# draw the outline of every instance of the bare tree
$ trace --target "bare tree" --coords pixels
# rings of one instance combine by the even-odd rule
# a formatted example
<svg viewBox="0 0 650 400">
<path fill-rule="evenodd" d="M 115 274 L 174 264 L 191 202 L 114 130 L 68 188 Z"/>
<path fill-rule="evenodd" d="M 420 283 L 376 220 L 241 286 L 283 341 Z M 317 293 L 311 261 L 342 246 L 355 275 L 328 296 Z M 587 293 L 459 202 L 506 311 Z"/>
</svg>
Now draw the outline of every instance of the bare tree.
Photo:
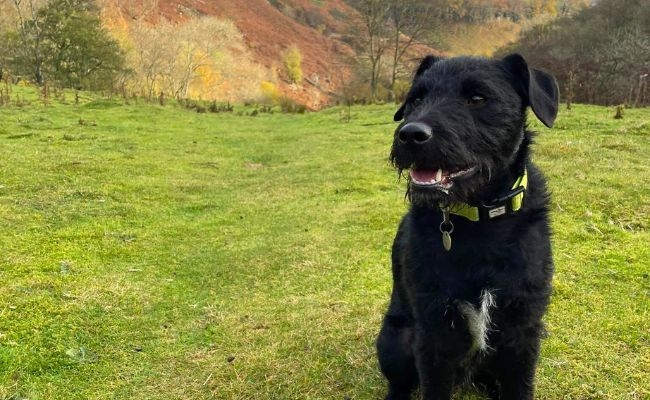
<svg viewBox="0 0 650 400">
<path fill-rule="evenodd" d="M 239 71 L 240 66 L 257 75 L 260 73 L 247 61 L 241 33 L 231 21 L 210 17 L 201 17 L 179 24 L 162 21 L 152 26 L 143 21 L 134 21 L 130 29 L 131 49 L 127 56 L 129 65 L 133 72 L 130 86 L 140 91 L 151 100 L 161 92 L 171 97 L 182 98 L 190 97 L 192 88 L 198 88 L 201 96 L 215 98 L 217 81 L 231 77 L 235 68 L 238 72 L 237 76 L 247 76 Z M 237 58 L 234 54 L 239 54 L 241 59 L 237 62 Z"/>
<path fill-rule="evenodd" d="M 187 97 L 191 83 L 197 78 L 201 69 L 211 66 L 216 62 L 214 56 L 221 51 L 232 48 L 236 42 L 229 40 L 240 34 L 232 22 L 215 18 L 202 17 L 184 25 L 176 31 L 177 43 L 177 55 L 174 66 L 170 71 L 175 81 L 169 88 L 176 97 Z"/>
<path fill-rule="evenodd" d="M 360 0 L 358 7 L 363 18 L 364 36 L 364 49 L 370 65 L 370 83 L 371 97 L 372 101 L 376 101 L 377 97 L 377 90 L 380 78 L 382 65 L 382 59 L 386 50 L 389 45 L 389 26 L 388 22 L 391 8 L 391 3 L 380 0 Z"/>
<path fill-rule="evenodd" d="M 25 64 L 29 65 L 36 83 L 40 85 L 44 83 L 44 73 L 43 68 L 45 60 L 44 37 L 44 32 L 37 17 L 37 13 L 40 8 L 47 4 L 47 0 L 13 0 L 14 9 L 16 13 L 18 27 L 17 31 L 20 38 L 20 45 L 15 49 L 19 54 L 19 56 L 25 60 Z"/>
<path fill-rule="evenodd" d="M 134 24 L 131 29 L 131 39 L 133 43 L 132 51 L 127 56 L 128 61 L 133 71 L 133 77 L 143 91 L 145 96 L 150 99 L 154 96 L 159 89 L 158 84 L 163 68 L 165 57 L 169 57 L 166 50 L 166 43 L 163 38 L 161 32 L 161 28 L 142 24 Z"/>
<path fill-rule="evenodd" d="M 392 30 L 392 64 L 390 80 L 390 86 L 391 94 L 395 99 L 395 85 L 398 75 L 398 70 L 402 59 L 406 52 L 415 44 L 420 42 L 432 31 L 432 27 L 435 23 L 437 14 L 436 9 L 441 8 L 437 1 L 407 0 L 408 1 L 390 0 L 390 22 Z"/>
<path fill-rule="evenodd" d="M 9 59 L 8 52 L 8 45 L 5 39 L 14 26 L 14 14 L 15 14 L 13 5 L 8 1 L 0 0 L 0 82 L 5 78 L 6 68 Z"/>
<path fill-rule="evenodd" d="M 630 104 L 644 105 L 645 82 L 640 77 L 650 72 L 650 26 L 647 22 L 650 18 L 650 9 L 644 6 L 644 0 L 601 0 L 591 7 L 584 9 L 572 17 L 557 19 L 548 24 L 537 26 L 524 33 L 516 46 L 509 47 L 508 51 L 522 52 L 530 62 L 553 73 L 557 78 L 565 98 L 572 101 L 607 105 Z"/>
</svg>

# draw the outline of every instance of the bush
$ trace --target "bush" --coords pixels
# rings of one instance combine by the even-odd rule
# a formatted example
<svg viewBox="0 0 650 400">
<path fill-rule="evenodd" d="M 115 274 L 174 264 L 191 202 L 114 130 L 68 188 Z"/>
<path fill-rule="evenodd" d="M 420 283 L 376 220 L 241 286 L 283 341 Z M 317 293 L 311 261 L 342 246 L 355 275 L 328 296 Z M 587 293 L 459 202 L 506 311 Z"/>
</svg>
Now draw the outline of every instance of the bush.
<svg viewBox="0 0 650 400">
<path fill-rule="evenodd" d="M 294 113 L 303 114 L 306 112 L 306 106 L 302 104 L 298 104 L 289 98 L 283 96 L 280 100 L 279 104 L 282 112 L 285 113 L 296 114 Z"/>
<path fill-rule="evenodd" d="M 282 94 L 274 83 L 267 81 L 261 81 L 261 88 L 263 99 L 265 102 L 273 104 L 278 104 Z"/>
<path fill-rule="evenodd" d="M 226 104 L 221 103 L 221 104 L 216 101 L 212 101 L 209 105 L 208 107 L 208 111 L 212 113 L 231 112 L 233 112 L 234 108 L 229 102 L 225 103 Z"/>
<path fill-rule="evenodd" d="M 285 52 L 283 60 L 289 82 L 291 83 L 300 84 L 303 78 L 303 75 L 301 67 L 302 60 L 302 56 L 299 49 L 295 46 L 292 46 Z"/>
</svg>

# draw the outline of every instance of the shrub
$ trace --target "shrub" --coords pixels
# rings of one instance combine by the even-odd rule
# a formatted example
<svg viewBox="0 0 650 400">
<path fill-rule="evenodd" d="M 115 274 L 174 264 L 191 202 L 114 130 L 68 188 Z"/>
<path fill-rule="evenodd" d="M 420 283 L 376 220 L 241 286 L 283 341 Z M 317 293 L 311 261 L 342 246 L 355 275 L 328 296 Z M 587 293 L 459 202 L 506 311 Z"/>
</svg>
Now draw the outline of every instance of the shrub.
<svg viewBox="0 0 650 400">
<path fill-rule="evenodd" d="M 283 96 L 280 100 L 279 104 L 282 112 L 285 113 L 295 114 L 296 113 L 300 114 L 304 114 L 306 110 L 306 106 L 302 104 L 298 104 L 291 99 L 287 97 Z"/>
<path fill-rule="evenodd" d="M 260 86 L 263 97 L 266 102 L 273 104 L 278 104 L 281 97 L 281 93 L 275 84 L 271 82 L 267 81 L 262 81 Z"/>
<path fill-rule="evenodd" d="M 295 46 L 292 46 L 285 52 L 283 60 L 289 82 L 292 83 L 299 84 L 302 82 L 303 76 L 301 65 L 302 61 L 302 56 L 299 49 Z"/>
</svg>

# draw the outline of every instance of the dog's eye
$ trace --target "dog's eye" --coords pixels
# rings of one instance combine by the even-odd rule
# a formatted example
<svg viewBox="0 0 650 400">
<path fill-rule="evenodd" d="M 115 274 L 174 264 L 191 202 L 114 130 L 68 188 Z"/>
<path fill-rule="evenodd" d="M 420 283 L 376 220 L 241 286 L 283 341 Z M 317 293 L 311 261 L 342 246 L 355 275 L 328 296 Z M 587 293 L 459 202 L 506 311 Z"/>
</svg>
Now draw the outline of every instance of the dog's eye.
<svg viewBox="0 0 650 400">
<path fill-rule="evenodd" d="M 478 95 L 474 95 L 467 99 L 467 104 L 470 105 L 479 105 L 483 104 L 487 101 L 485 97 Z"/>
<path fill-rule="evenodd" d="M 417 97 L 406 101 L 405 106 L 404 114 L 406 115 L 410 114 L 413 110 L 419 107 L 423 101 L 422 97 Z"/>
</svg>

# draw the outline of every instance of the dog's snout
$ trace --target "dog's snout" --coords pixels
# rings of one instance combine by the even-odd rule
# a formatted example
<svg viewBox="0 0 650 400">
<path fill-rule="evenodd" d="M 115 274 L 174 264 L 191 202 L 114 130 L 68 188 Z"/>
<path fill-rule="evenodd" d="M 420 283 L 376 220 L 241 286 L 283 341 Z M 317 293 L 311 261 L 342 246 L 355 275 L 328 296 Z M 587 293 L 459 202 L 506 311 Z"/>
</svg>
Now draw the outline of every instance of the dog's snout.
<svg viewBox="0 0 650 400">
<path fill-rule="evenodd" d="M 398 138 L 402 143 L 406 143 L 423 144 L 429 140 L 432 136 L 432 129 L 429 125 L 419 122 L 411 122 L 406 124 L 399 130 L 398 134 Z"/>
</svg>

